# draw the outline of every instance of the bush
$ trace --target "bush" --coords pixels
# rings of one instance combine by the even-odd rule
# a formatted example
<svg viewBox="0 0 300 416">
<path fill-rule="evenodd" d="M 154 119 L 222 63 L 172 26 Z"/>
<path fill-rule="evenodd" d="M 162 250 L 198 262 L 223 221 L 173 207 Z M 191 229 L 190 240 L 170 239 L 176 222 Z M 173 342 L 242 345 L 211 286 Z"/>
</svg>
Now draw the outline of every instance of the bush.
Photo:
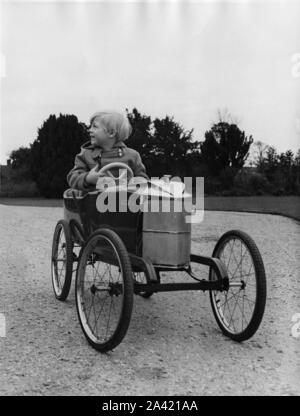
<svg viewBox="0 0 300 416">
<path fill-rule="evenodd" d="M 299 195 L 300 197 L 300 183 L 298 180 L 295 184 L 295 191 L 296 195 Z"/>
<path fill-rule="evenodd" d="M 263 174 L 259 173 L 249 173 L 243 172 L 238 173 L 234 180 L 233 185 L 233 189 L 237 192 L 241 192 L 250 195 L 263 195 L 271 192 L 271 186 L 267 179 Z"/>
<path fill-rule="evenodd" d="M 204 180 L 204 193 L 208 195 L 220 195 L 223 189 L 219 178 L 215 177 L 205 177 Z"/>
<path fill-rule="evenodd" d="M 231 189 L 234 183 L 234 180 L 237 173 L 237 169 L 230 167 L 226 167 L 226 168 L 222 170 L 219 176 L 220 181 L 222 186 L 222 188 L 227 190 Z"/>
<path fill-rule="evenodd" d="M 286 190 L 282 187 L 273 187 L 272 191 L 272 195 L 277 196 L 282 196 L 288 194 L 284 191 Z"/>
<path fill-rule="evenodd" d="M 18 182 L 20 183 L 14 182 L 6 183 L 1 185 L 0 193 L 0 197 L 37 197 L 41 195 L 38 191 L 36 184 L 32 181 L 24 181 L 22 182 Z"/>
<path fill-rule="evenodd" d="M 0 197 L 35 197 L 40 195 L 35 182 L 29 179 L 22 174 L 24 173 L 22 168 L 14 168 L 11 166 L 0 166 Z"/>
</svg>

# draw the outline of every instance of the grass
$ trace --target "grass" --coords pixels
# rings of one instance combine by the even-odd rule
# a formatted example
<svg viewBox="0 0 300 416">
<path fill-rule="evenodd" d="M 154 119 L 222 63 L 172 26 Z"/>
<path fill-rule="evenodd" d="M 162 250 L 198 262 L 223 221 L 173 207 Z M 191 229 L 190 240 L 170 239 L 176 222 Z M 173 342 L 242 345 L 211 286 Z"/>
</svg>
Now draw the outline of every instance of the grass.
<svg viewBox="0 0 300 416">
<path fill-rule="evenodd" d="M 212 211 L 228 211 L 247 212 L 264 213 L 281 215 L 298 220 L 300 221 L 300 196 L 257 196 L 235 197 L 231 196 L 227 197 L 215 197 L 211 196 L 205 198 L 204 202 L 205 210 Z"/>
<path fill-rule="evenodd" d="M 210 211 L 227 211 L 248 212 L 272 214 L 282 215 L 300 221 L 300 196 L 268 196 L 228 197 L 222 197 L 206 196 L 204 202 L 205 210 Z M 62 207 L 63 205 L 62 199 L 29 198 L 0 198 L 0 204 L 26 206 L 53 207 Z"/>
<path fill-rule="evenodd" d="M 23 206 L 47 207 L 63 207 L 63 200 L 61 199 L 56 199 L 36 198 L 30 198 L 24 197 L 16 198 L 0 197 L 0 204 L 8 205 Z"/>
</svg>

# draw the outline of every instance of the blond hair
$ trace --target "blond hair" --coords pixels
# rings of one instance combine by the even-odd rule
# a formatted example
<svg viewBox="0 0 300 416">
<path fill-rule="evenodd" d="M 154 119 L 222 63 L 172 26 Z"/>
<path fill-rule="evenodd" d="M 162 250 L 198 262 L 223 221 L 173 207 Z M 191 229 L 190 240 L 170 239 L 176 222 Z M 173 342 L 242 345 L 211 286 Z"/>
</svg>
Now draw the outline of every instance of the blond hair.
<svg viewBox="0 0 300 416">
<path fill-rule="evenodd" d="M 102 124 L 109 133 L 114 132 L 117 140 L 125 141 L 130 135 L 132 131 L 132 127 L 127 117 L 124 115 L 115 111 L 105 111 L 101 112 L 97 112 L 91 117 L 90 121 L 91 125 L 95 119 L 99 118 Z"/>
</svg>

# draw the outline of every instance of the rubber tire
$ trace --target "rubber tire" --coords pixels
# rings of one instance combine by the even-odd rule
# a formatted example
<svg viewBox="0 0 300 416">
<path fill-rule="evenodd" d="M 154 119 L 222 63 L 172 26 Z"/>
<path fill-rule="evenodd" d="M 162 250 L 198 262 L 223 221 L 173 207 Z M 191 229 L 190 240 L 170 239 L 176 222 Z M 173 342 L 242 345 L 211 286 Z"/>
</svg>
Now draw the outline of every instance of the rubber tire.
<svg viewBox="0 0 300 416">
<path fill-rule="evenodd" d="M 56 298 L 61 301 L 65 301 L 69 294 L 72 280 L 73 268 L 73 246 L 71 234 L 70 229 L 68 222 L 64 220 L 60 220 L 56 225 L 53 237 L 52 245 L 51 264 L 52 287 Z M 61 294 L 58 294 L 55 289 L 54 278 L 53 273 L 53 256 L 56 249 L 56 244 L 57 246 L 59 236 L 58 234 L 62 228 L 65 236 L 66 246 L 66 263 L 64 284 L 62 289 Z"/>
<path fill-rule="evenodd" d="M 75 292 L 76 306 L 78 317 L 82 330 L 90 345 L 98 351 L 103 353 L 112 350 L 121 343 L 127 332 L 131 318 L 133 306 L 133 301 L 134 285 L 132 275 L 132 271 L 130 259 L 126 248 L 120 237 L 113 231 L 109 229 L 98 229 L 87 239 L 82 249 L 76 275 Z M 120 319 L 114 332 L 110 338 L 103 343 L 96 343 L 89 337 L 82 323 L 81 316 L 79 310 L 79 284 L 81 276 L 80 275 L 84 253 L 90 241 L 97 236 L 103 236 L 110 240 L 116 250 L 120 260 L 123 272 L 124 294 L 123 293 L 124 299 Z"/>
<path fill-rule="evenodd" d="M 262 320 L 264 313 L 267 293 L 266 284 L 266 278 L 264 266 L 262 258 L 258 248 L 252 238 L 245 232 L 238 230 L 231 230 L 222 235 L 218 241 L 213 251 L 212 257 L 217 257 L 219 259 L 218 252 L 224 241 L 230 239 L 231 237 L 240 239 L 248 249 L 252 257 L 255 272 L 256 282 L 256 299 L 253 314 L 248 326 L 240 333 L 234 334 L 227 330 L 223 325 L 219 318 L 218 314 L 215 309 L 212 292 L 210 290 L 210 300 L 214 315 L 218 325 L 223 333 L 235 341 L 240 342 L 244 341 L 252 337 L 257 330 Z M 209 275 L 209 279 L 212 280 L 212 269 L 210 269 Z"/>
</svg>

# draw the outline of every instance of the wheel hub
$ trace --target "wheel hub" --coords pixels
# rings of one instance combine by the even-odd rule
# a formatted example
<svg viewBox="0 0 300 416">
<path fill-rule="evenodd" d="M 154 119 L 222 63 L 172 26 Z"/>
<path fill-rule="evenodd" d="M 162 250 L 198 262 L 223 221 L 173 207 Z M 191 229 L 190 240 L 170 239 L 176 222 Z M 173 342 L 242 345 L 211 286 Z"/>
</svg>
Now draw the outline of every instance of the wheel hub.
<svg viewBox="0 0 300 416">
<path fill-rule="evenodd" d="M 107 286 L 97 286 L 94 284 L 90 287 L 90 291 L 94 296 L 96 292 L 109 292 L 107 293 L 111 296 L 118 296 L 123 293 L 122 287 L 120 284 L 116 283 L 109 283 L 109 285 Z"/>
</svg>

